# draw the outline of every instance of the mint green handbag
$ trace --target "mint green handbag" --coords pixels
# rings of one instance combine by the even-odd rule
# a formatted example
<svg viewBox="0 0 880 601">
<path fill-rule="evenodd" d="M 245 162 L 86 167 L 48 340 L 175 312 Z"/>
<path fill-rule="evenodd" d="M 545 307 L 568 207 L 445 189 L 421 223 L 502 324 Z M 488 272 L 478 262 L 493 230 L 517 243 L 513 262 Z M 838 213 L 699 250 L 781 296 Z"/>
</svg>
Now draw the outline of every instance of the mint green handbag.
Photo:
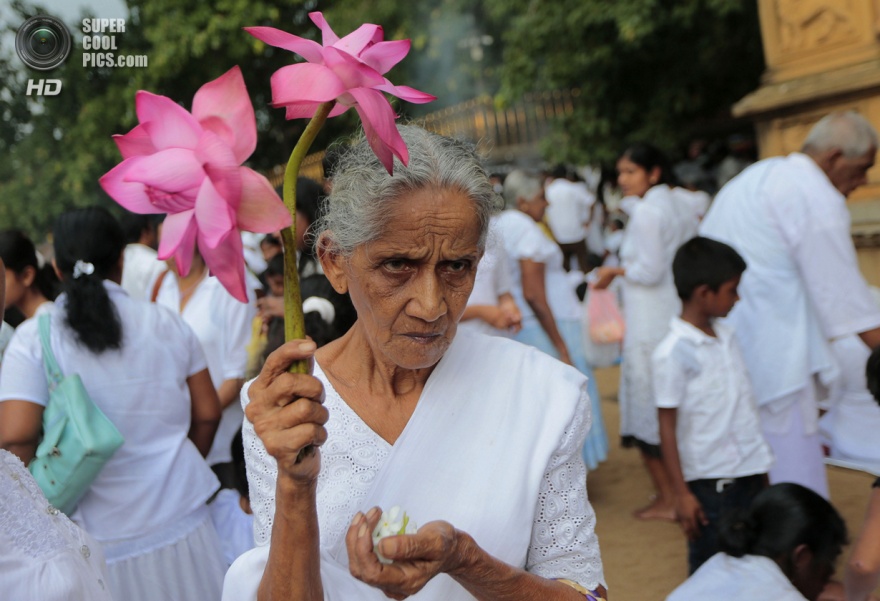
<svg viewBox="0 0 880 601">
<path fill-rule="evenodd" d="M 70 514 L 105 464 L 125 440 L 114 425 L 92 401 L 77 374 L 63 376 L 50 347 L 50 315 L 44 314 L 38 317 L 39 330 L 43 353 L 43 360 L 50 392 L 49 401 L 43 413 L 43 437 L 28 468 L 51 504 L 65 513 Z"/>
</svg>

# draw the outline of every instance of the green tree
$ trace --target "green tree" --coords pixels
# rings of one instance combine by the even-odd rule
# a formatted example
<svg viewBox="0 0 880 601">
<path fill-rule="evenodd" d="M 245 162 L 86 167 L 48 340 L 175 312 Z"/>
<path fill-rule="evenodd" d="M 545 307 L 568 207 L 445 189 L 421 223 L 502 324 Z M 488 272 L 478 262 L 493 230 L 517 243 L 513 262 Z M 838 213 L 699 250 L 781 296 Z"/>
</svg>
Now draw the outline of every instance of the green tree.
<svg viewBox="0 0 880 601">
<path fill-rule="evenodd" d="M 498 27 L 505 31 L 500 99 L 512 103 L 528 91 L 579 88 L 582 94 L 573 114 L 562 122 L 545 142 L 545 154 L 550 161 L 611 162 L 624 144 L 634 140 L 650 141 L 672 152 L 689 138 L 730 119 L 730 105 L 758 86 L 763 60 L 756 1 L 726 0 L 555 0 L 549 3 L 532 0 L 486 0 L 487 11 Z"/>
</svg>

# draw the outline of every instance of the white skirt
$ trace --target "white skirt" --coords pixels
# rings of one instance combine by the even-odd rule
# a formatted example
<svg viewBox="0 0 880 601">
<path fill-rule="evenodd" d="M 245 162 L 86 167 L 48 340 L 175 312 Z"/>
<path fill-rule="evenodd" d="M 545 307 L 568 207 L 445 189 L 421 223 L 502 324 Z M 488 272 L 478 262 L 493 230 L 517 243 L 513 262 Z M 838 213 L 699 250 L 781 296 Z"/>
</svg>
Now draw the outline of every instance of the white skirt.
<svg viewBox="0 0 880 601">
<path fill-rule="evenodd" d="M 222 554 L 222 548 L 211 520 L 208 508 L 204 506 L 165 528 L 138 538 L 104 543 L 110 587 L 113 598 L 125 601 L 216 601 L 220 599 L 226 567 Z"/>
</svg>

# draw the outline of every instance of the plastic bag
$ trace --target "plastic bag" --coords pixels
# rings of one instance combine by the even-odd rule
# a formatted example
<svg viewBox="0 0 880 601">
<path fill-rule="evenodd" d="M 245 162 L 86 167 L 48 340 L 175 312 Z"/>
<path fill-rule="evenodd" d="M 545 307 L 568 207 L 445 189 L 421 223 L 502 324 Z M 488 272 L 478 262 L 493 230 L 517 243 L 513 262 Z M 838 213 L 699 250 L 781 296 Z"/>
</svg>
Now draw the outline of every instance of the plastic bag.
<svg viewBox="0 0 880 601">
<path fill-rule="evenodd" d="M 587 299 L 587 316 L 589 323 L 589 333 L 592 341 L 599 344 L 619 343 L 623 340 L 625 329 L 624 320 L 620 312 L 614 292 L 608 289 L 597 290 L 591 287 L 588 292 Z"/>
</svg>

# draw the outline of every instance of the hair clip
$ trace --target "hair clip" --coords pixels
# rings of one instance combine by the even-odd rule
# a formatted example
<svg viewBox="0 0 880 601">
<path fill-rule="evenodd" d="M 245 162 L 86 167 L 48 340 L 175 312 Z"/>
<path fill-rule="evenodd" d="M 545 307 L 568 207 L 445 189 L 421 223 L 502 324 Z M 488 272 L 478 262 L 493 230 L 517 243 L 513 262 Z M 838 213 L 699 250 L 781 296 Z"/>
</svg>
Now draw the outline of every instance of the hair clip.
<svg viewBox="0 0 880 601">
<path fill-rule="evenodd" d="M 95 269 L 94 265 L 92 263 L 81 260 L 77 260 L 74 266 L 73 273 L 73 278 L 76 279 L 84 275 L 90 275 L 94 273 Z"/>
</svg>

